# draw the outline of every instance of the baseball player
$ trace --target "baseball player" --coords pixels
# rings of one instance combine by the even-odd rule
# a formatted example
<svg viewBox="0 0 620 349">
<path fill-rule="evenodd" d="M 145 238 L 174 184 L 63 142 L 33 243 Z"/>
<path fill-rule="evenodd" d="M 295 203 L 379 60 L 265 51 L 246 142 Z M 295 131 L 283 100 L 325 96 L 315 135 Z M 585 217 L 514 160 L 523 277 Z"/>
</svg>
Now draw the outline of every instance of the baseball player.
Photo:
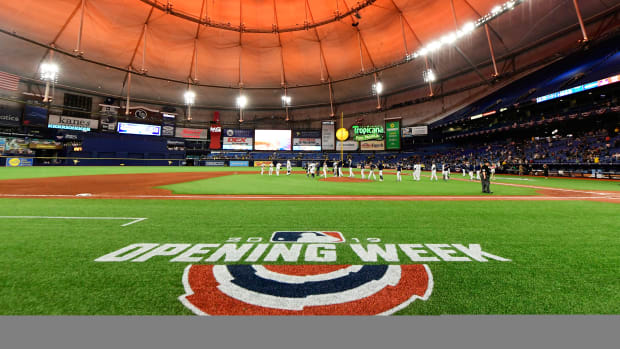
<svg viewBox="0 0 620 349">
<path fill-rule="evenodd" d="M 437 169 L 436 166 L 436 165 L 433 161 L 431 168 L 431 175 L 430 180 L 432 181 L 434 177 L 435 182 L 436 181 L 438 180 L 436 173 Z"/>
<path fill-rule="evenodd" d="M 349 173 L 349 177 L 354 177 L 353 168 L 353 163 L 351 158 L 349 158 L 348 161 Z"/>
<path fill-rule="evenodd" d="M 364 161 L 361 161 L 360 165 L 361 169 L 361 178 L 364 179 L 365 163 Z"/>
<path fill-rule="evenodd" d="M 281 167 L 281 163 L 278 162 L 276 166 L 276 176 L 279 176 L 280 171 Z"/>
<path fill-rule="evenodd" d="M 323 174 L 324 178 L 327 178 L 327 170 L 328 164 L 327 166 L 327 161 L 324 161 L 323 164 Z"/>
<path fill-rule="evenodd" d="M 461 163 L 462 175 L 464 178 L 466 175 L 466 171 L 465 164 Z"/>
<path fill-rule="evenodd" d="M 261 165 L 261 177 L 264 173 L 265 167 L 265 165 L 263 162 Z"/>
<path fill-rule="evenodd" d="M 402 165 L 399 161 L 399 163 L 397 163 L 397 182 L 401 182 L 402 180 L 401 174 L 402 170 Z"/>
<path fill-rule="evenodd" d="M 379 162 L 378 166 L 379 172 L 380 181 L 382 182 L 383 180 L 383 171 L 384 167 L 383 162 Z"/>
<path fill-rule="evenodd" d="M 273 160 L 269 165 L 269 175 L 270 177 L 273 173 Z"/>
<path fill-rule="evenodd" d="M 314 179 L 315 177 L 316 167 L 316 163 L 313 162 L 309 165 L 311 177 Z"/>
<path fill-rule="evenodd" d="M 468 167 L 469 169 L 469 176 L 471 181 L 475 180 L 474 179 L 474 165 L 470 163 Z"/>
<path fill-rule="evenodd" d="M 481 171 L 481 167 L 478 163 L 478 165 L 476 165 L 476 180 L 480 180 L 481 179 L 480 175 Z"/>
<path fill-rule="evenodd" d="M 371 175 L 375 181 L 376 179 L 376 177 L 374 173 L 375 165 L 371 162 L 370 161 L 369 170 L 368 178 L 370 181 Z"/>
<path fill-rule="evenodd" d="M 442 165 L 442 177 L 445 182 L 447 179 L 447 166 L 444 162 Z"/>
<path fill-rule="evenodd" d="M 417 167 L 415 171 L 416 175 L 415 173 L 415 179 L 418 181 L 420 181 L 421 175 L 421 166 L 423 166 L 419 163 L 418 162 Z"/>
<path fill-rule="evenodd" d="M 292 169 L 291 163 L 290 160 L 287 160 L 287 165 L 286 163 L 287 171 L 287 176 L 291 175 Z"/>
<path fill-rule="evenodd" d="M 338 161 L 338 177 L 343 177 L 342 166 L 343 168 L 343 163 L 342 161 Z"/>
<path fill-rule="evenodd" d="M 338 162 L 335 160 L 334 159 L 332 164 L 333 168 L 333 175 L 335 178 L 338 174 Z"/>
<path fill-rule="evenodd" d="M 490 168 L 491 174 L 490 179 L 493 180 L 495 180 L 495 174 L 496 166 L 494 162 L 491 166 L 491 170 Z"/>
</svg>

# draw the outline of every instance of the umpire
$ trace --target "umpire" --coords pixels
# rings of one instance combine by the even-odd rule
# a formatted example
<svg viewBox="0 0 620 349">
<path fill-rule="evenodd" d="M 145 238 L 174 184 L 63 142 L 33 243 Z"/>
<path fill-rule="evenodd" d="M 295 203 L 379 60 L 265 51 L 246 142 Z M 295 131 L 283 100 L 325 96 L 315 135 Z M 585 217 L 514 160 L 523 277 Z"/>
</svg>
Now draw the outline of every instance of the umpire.
<svg viewBox="0 0 620 349">
<path fill-rule="evenodd" d="M 481 174 L 482 192 L 485 193 L 492 193 L 490 190 L 490 173 L 491 173 L 488 160 L 484 159 L 484 164 L 481 169 Z"/>
</svg>

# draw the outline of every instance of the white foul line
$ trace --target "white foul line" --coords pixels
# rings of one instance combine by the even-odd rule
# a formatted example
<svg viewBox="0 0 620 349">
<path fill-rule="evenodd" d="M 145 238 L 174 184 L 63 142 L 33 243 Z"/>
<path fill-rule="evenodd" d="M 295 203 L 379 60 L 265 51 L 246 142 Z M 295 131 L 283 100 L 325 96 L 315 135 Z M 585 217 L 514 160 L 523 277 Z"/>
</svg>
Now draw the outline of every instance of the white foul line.
<svg viewBox="0 0 620 349">
<path fill-rule="evenodd" d="M 47 216 L 0 216 L 0 219 L 48 219 L 80 219 L 103 220 L 132 220 L 129 222 L 121 225 L 122 227 L 126 226 L 146 220 L 149 218 L 126 217 L 69 217 Z"/>
</svg>

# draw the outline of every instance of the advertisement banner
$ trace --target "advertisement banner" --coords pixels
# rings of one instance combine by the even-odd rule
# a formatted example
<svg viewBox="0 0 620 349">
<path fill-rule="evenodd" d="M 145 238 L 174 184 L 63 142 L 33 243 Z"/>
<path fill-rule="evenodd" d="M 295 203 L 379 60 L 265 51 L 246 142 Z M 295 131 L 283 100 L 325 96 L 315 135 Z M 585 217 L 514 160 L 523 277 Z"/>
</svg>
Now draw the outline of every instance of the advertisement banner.
<svg viewBox="0 0 620 349">
<path fill-rule="evenodd" d="M 255 150 L 282 151 L 291 151 L 291 130 L 264 130 L 256 129 L 255 132 L 255 142 L 254 146 Z"/>
<path fill-rule="evenodd" d="M 293 138 L 321 138 L 321 130 L 293 130 Z"/>
<path fill-rule="evenodd" d="M 408 127 L 402 128 L 402 136 L 405 137 L 421 136 L 429 134 L 428 133 L 428 126 L 424 125 L 426 126 L 420 126 Z"/>
<path fill-rule="evenodd" d="M 205 161 L 204 164 L 204 166 L 225 166 L 225 161 Z"/>
<path fill-rule="evenodd" d="M 293 150 L 296 151 L 320 151 L 321 149 L 321 138 L 293 138 Z"/>
<path fill-rule="evenodd" d="M 117 129 L 118 133 L 123 134 L 148 135 L 151 136 L 161 136 L 161 126 L 155 125 L 139 124 L 120 122 L 117 125 Z"/>
<path fill-rule="evenodd" d="M 0 138 L 0 154 L 2 154 L 4 152 L 6 144 L 6 139 L 4 138 Z"/>
<path fill-rule="evenodd" d="M 334 121 L 322 121 L 322 150 L 335 150 L 335 125 Z"/>
<path fill-rule="evenodd" d="M 15 157 L 13 158 L 6 158 L 6 162 L 5 166 L 8 167 L 16 167 L 29 166 L 33 166 L 33 159 L 31 158 L 21 158 Z"/>
<path fill-rule="evenodd" d="M 221 139 L 222 129 L 219 123 L 212 123 L 209 130 L 210 130 L 210 137 L 211 139 L 209 148 L 212 149 L 221 149 Z"/>
<path fill-rule="evenodd" d="M 266 166 L 270 166 L 268 165 L 272 163 L 272 161 L 254 161 L 254 167 L 260 167 L 264 164 Z"/>
<path fill-rule="evenodd" d="M 386 144 L 386 149 L 391 150 L 397 150 L 401 148 L 400 141 L 400 120 L 391 120 L 386 122 L 386 138 L 385 136 Z"/>
<path fill-rule="evenodd" d="M 243 137 L 223 137 L 222 149 L 227 150 L 252 150 L 253 146 L 253 138 Z"/>
<path fill-rule="evenodd" d="M 42 107 L 34 106 L 30 105 L 26 105 L 24 111 L 24 115 L 23 122 L 24 126 L 47 127 L 47 109 Z"/>
<path fill-rule="evenodd" d="M 378 125 L 373 125 L 365 126 L 354 125 L 352 128 L 355 141 L 379 140 L 383 140 L 385 132 L 384 126 Z"/>
<path fill-rule="evenodd" d="M 364 142 L 360 142 L 361 150 L 364 151 L 380 151 L 385 150 L 385 148 L 384 141 L 362 141 Z"/>
<path fill-rule="evenodd" d="M 232 161 L 232 159 L 229 163 L 229 166 L 232 167 L 249 167 L 249 161 Z"/>
<path fill-rule="evenodd" d="M 359 148 L 359 142 L 352 140 L 347 140 L 349 141 L 342 142 L 338 141 L 337 144 L 336 150 L 339 151 L 357 151 Z"/>
<path fill-rule="evenodd" d="M 0 104 L 0 125 L 5 126 L 16 127 L 20 126 L 21 117 L 22 111 L 19 105 L 14 105 Z"/>
<path fill-rule="evenodd" d="M 224 129 L 223 132 L 223 136 L 230 137 L 238 137 L 253 138 L 254 136 L 254 130 L 252 129 Z"/>
<path fill-rule="evenodd" d="M 208 129 L 183 128 L 176 128 L 175 133 L 175 137 L 181 138 L 200 139 L 208 139 Z"/>
<path fill-rule="evenodd" d="M 118 111 L 120 107 L 112 105 L 102 104 L 98 104 L 101 107 L 100 112 L 101 115 L 100 120 L 101 130 L 105 132 L 116 132 L 117 125 Z"/>
<path fill-rule="evenodd" d="M 99 125 L 99 121 L 97 120 L 88 119 L 72 117 L 57 115 L 50 115 L 48 122 L 48 128 L 57 129 L 61 129 L 82 131 L 87 132 L 93 129 L 97 129 Z"/>
<path fill-rule="evenodd" d="M 162 136 L 171 137 L 175 136 L 175 130 L 174 126 L 167 125 L 163 125 L 165 126 L 162 126 Z"/>
</svg>

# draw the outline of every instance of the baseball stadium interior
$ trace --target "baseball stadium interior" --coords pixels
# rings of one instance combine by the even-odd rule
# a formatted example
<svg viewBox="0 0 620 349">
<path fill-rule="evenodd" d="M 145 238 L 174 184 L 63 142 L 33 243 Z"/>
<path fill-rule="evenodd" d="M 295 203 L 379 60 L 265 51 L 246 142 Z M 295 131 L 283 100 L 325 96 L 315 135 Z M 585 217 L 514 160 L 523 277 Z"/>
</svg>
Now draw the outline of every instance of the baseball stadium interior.
<svg viewBox="0 0 620 349">
<path fill-rule="evenodd" d="M 495 315 L 620 314 L 620 210 L 620 0 L 0 0 L 0 242 L 0 302 L 0 315 Z"/>
</svg>

